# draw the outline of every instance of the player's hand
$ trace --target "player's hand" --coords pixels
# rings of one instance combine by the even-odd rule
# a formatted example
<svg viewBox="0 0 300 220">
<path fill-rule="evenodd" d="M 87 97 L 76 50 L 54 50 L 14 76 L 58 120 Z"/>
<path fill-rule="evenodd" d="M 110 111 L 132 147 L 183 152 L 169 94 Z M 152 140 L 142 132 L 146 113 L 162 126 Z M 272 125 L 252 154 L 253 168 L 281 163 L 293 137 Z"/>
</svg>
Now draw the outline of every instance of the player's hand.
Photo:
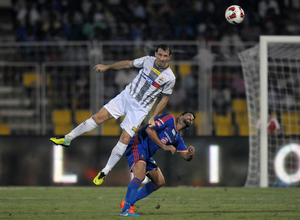
<svg viewBox="0 0 300 220">
<path fill-rule="evenodd" d="M 148 124 L 150 128 L 155 127 L 155 123 L 153 118 L 150 118 L 148 122 Z"/>
<path fill-rule="evenodd" d="M 176 153 L 176 148 L 172 145 L 166 145 L 166 149 L 164 150 L 170 150 L 173 155 Z"/>
<path fill-rule="evenodd" d="M 192 155 L 195 153 L 195 148 L 193 146 L 189 146 L 188 149 L 189 154 Z"/>
<path fill-rule="evenodd" d="M 103 72 L 107 70 L 108 69 L 107 65 L 99 64 L 97 65 L 92 69 L 96 72 Z"/>
</svg>

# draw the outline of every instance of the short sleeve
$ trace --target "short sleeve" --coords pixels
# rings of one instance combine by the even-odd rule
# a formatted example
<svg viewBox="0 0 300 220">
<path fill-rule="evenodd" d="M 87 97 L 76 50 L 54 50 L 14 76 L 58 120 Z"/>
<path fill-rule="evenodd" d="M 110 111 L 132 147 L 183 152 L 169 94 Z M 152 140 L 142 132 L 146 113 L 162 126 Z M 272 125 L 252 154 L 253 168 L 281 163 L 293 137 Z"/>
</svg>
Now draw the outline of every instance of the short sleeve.
<svg viewBox="0 0 300 220">
<path fill-rule="evenodd" d="M 147 58 L 149 58 L 149 56 L 143 56 L 145 57 L 138 58 L 133 60 L 133 66 L 137 68 L 143 68 L 144 63 Z"/>
<path fill-rule="evenodd" d="M 164 89 L 163 89 L 162 93 L 166 95 L 171 95 L 173 91 L 175 85 L 176 79 L 175 77 L 175 79 L 170 81 L 164 85 Z"/>
<path fill-rule="evenodd" d="M 157 131 L 159 130 L 163 130 L 166 126 L 167 127 L 165 123 L 164 124 L 160 118 L 156 118 L 155 123 L 154 129 Z"/>
<path fill-rule="evenodd" d="M 154 127 L 156 131 L 164 129 L 167 127 L 174 127 L 174 116 L 168 113 L 157 117 L 156 117 L 155 121 L 155 125 L 157 126 Z"/>
<path fill-rule="evenodd" d="M 175 148 L 176 146 L 177 152 L 186 152 L 187 150 L 187 149 L 186 145 L 185 145 L 183 140 L 181 136 L 179 135 L 177 140 L 175 144 L 174 145 Z"/>
</svg>

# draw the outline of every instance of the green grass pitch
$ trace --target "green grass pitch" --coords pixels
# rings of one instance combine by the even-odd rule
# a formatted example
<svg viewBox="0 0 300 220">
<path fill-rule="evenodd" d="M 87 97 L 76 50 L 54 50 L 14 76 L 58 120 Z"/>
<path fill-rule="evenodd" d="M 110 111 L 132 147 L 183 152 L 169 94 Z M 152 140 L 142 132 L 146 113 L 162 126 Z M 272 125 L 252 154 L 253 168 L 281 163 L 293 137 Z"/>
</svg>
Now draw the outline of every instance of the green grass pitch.
<svg viewBox="0 0 300 220">
<path fill-rule="evenodd" d="M 220 220 L 228 219 L 232 220 L 239 219 L 300 219 L 300 197 L 299 188 L 230 188 L 208 187 L 199 188 L 189 187 L 162 187 L 161 189 L 143 200 L 139 201 L 135 204 L 136 213 L 140 215 L 139 219 L 161 219 L 165 220 L 184 219 L 189 219 Z M 49 219 L 53 220 L 64 219 L 76 220 L 91 219 L 121 219 L 126 217 L 119 217 L 118 215 L 121 210 L 119 207 L 120 202 L 124 199 L 127 187 L 66 187 L 0 187 L 0 219 L 39 219 L 44 220 Z"/>
</svg>

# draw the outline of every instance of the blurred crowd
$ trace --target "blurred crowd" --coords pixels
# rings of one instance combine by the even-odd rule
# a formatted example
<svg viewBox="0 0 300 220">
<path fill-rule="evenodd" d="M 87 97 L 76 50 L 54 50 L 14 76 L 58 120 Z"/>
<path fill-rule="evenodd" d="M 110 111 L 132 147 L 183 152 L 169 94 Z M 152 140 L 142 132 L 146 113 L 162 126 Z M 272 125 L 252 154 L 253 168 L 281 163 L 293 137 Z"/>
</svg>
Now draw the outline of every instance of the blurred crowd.
<svg viewBox="0 0 300 220">
<path fill-rule="evenodd" d="M 260 35 L 276 35 L 297 34 L 298 29 L 290 25 L 294 22 L 288 22 L 291 18 L 291 9 L 298 10 L 300 6 L 298 1 L 294 0 L 287 0 L 283 1 L 277 0 L 250 0 L 246 1 L 232 0 L 151 0 L 144 1 L 134 0 L 18 0 L 12 0 L 13 4 L 13 16 L 14 28 L 16 35 L 16 40 L 24 42 L 37 41 L 61 41 L 106 40 L 120 41 L 131 40 L 194 40 L 217 41 L 227 34 L 235 34 L 239 36 L 242 41 L 257 41 Z M 226 21 L 224 17 L 224 13 L 227 7 L 234 4 L 240 5 L 245 11 L 245 21 L 237 27 L 231 27 Z"/>
</svg>

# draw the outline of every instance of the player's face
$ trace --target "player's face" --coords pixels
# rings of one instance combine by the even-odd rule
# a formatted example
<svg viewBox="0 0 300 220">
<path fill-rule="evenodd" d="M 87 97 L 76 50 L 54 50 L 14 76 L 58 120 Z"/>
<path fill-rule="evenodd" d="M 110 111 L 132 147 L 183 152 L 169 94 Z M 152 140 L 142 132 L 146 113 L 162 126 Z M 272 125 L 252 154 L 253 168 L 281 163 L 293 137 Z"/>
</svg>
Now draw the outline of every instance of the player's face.
<svg viewBox="0 0 300 220">
<path fill-rule="evenodd" d="M 168 67 L 168 62 L 171 58 L 171 55 L 170 55 L 168 50 L 164 51 L 163 49 L 159 48 L 157 52 L 155 52 L 156 61 L 155 62 L 156 66 L 160 68 L 164 68 Z"/>
<path fill-rule="evenodd" d="M 194 116 L 190 113 L 186 113 L 186 114 L 181 117 L 183 117 L 183 121 L 186 125 L 188 127 L 192 125 L 194 121 Z"/>
</svg>

